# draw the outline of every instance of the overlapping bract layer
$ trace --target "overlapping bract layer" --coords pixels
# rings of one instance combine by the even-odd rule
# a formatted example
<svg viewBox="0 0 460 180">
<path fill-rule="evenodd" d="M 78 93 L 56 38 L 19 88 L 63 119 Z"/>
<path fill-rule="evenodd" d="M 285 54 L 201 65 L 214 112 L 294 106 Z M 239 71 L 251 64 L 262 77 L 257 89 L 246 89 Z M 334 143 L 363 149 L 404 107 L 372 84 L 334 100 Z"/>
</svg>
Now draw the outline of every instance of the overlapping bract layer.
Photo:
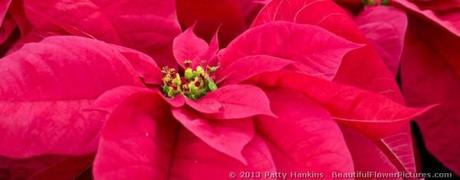
<svg viewBox="0 0 460 180">
<path fill-rule="evenodd" d="M 376 51 L 349 15 L 332 1 L 291 0 L 273 0 L 263 8 L 253 22 L 253 26 L 232 39 L 226 48 L 219 50 L 218 36 L 211 37 L 210 43 L 194 35 L 194 26 L 179 34 L 178 24 L 175 20 L 175 4 L 170 1 L 119 1 L 115 2 L 90 0 L 77 2 L 55 0 L 50 2 L 24 1 L 21 7 L 27 23 L 17 23 L 23 34 L 15 47 L 20 47 L 32 37 L 48 33 L 75 35 L 49 37 L 36 43 L 25 44 L 21 49 L 12 48 L 9 54 L 0 60 L 0 111 L 3 116 L 0 120 L 0 162 L 7 162 L 5 167 L 12 177 L 22 171 L 11 167 L 19 158 L 41 165 L 37 168 L 25 163 L 23 169 L 27 169 L 31 176 L 52 178 L 57 165 L 68 165 L 70 170 L 64 172 L 67 177 L 74 177 L 89 165 L 88 157 L 97 154 L 93 163 L 93 174 L 96 179 L 144 179 L 191 178 L 204 179 L 227 178 L 230 171 L 301 171 L 307 169 L 324 173 L 327 178 L 332 171 L 349 172 L 356 170 L 369 170 L 391 172 L 401 171 L 416 172 L 408 124 L 410 119 L 423 113 L 427 109 L 411 108 L 404 106 L 393 73 L 387 69 L 378 53 L 386 50 Z M 220 88 L 194 100 L 178 94 L 173 98 L 164 96 L 161 90 L 162 76 L 160 67 L 166 65 L 180 69 L 190 60 L 192 67 L 211 65 L 218 65 L 215 80 Z"/>
</svg>

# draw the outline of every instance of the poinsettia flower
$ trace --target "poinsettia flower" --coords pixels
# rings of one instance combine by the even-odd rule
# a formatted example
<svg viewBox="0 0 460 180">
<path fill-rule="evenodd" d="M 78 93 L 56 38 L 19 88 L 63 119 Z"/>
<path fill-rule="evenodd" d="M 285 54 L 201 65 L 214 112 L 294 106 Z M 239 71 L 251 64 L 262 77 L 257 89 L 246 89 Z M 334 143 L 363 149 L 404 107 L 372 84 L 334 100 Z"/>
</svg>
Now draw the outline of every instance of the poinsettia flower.
<svg viewBox="0 0 460 180">
<path fill-rule="evenodd" d="M 394 54 L 394 58 L 387 58 L 386 64 L 391 67 L 400 66 L 401 85 L 407 104 L 413 106 L 421 106 L 433 104 L 440 104 L 435 108 L 425 115 L 416 119 L 416 123 L 420 126 L 427 149 L 446 166 L 457 174 L 460 174 L 459 154 L 457 150 L 460 146 L 456 135 L 459 127 L 458 121 L 460 115 L 457 109 L 459 100 L 458 91 L 460 90 L 459 81 L 460 64 L 456 61 L 460 56 L 458 49 L 460 42 L 460 29 L 458 18 L 460 13 L 457 9 L 460 5 L 459 1 L 422 1 L 416 0 L 410 1 L 394 0 L 387 6 L 371 7 L 365 8 L 364 12 L 357 18 L 357 22 L 364 26 L 369 37 L 379 46 L 388 46 L 382 49 L 381 54 L 386 57 L 391 57 L 387 54 Z M 382 19 L 392 26 L 384 27 L 380 26 Z M 397 17 L 392 21 L 384 20 L 390 17 Z M 385 30 L 388 33 L 377 33 Z M 408 27 L 400 26 L 408 23 Z M 401 60 L 395 56 L 401 55 Z M 388 40 L 393 39 L 393 44 Z M 402 44 L 400 40 L 404 40 Z"/>
<path fill-rule="evenodd" d="M 213 58 L 217 50 L 216 40 L 209 46 L 189 29 L 176 38 L 173 45 L 174 54 L 179 65 L 185 68 L 182 76 L 177 74 L 177 69 L 163 69 L 162 95 L 156 91 L 125 87 L 113 90 L 102 96 L 110 97 L 121 94 L 128 94 L 128 99 L 115 109 L 103 130 L 94 167 L 95 177 L 113 178 L 122 177 L 155 178 L 185 178 L 190 175 L 208 179 L 214 177 L 227 177 L 229 170 L 237 171 L 246 170 L 273 171 L 290 159 L 284 159 L 279 162 L 272 158 L 274 152 L 270 148 L 266 138 L 256 131 L 255 120 L 266 121 L 296 119 L 301 110 L 282 110 L 274 115 L 269 105 L 277 104 L 270 98 L 288 98 L 284 101 L 280 101 L 280 108 L 287 106 L 283 103 L 295 103 L 304 108 L 316 106 L 297 99 L 296 95 L 291 98 L 287 95 L 281 96 L 282 92 L 265 90 L 253 85 L 240 83 L 258 74 L 279 70 L 290 65 L 297 67 L 313 67 L 308 63 L 319 62 L 325 58 L 338 62 L 345 53 L 360 46 L 318 28 L 285 23 L 273 23 L 247 31 L 229 45 L 225 51 L 213 78 L 211 74 Z M 246 44 L 251 42 L 258 43 L 274 34 L 279 34 L 280 44 L 298 44 L 308 42 L 309 48 L 303 46 L 291 47 L 291 52 L 284 55 L 276 55 L 283 49 L 276 49 L 273 43 L 255 44 Z M 347 157 L 346 147 L 340 135 L 340 131 L 332 120 L 324 126 L 333 131 L 328 138 L 335 139 L 341 148 L 346 148 L 337 153 Z M 323 77 L 335 72 L 338 66 L 315 66 L 317 69 L 299 69 L 308 74 Z M 305 156 L 295 153 L 280 154 L 284 158 L 289 154 L 302 157 L 295 158 L 291 167 L 299 170 L 305 168 L 300 163 Z M 318 107 L 318 111 L 310 110 L 311 116 L 317 116 L 328 119 L 328 113 Z M 300 129 L 289 138 L 307 137 L 309 131 Z M 160 77 L 147 80 L 153 85 L 159 82 Z M 331 171 L 331 169 L 321 166 L 311 166 L 323 171 Z M 103 97 L 96 105 L 104 107 L 106 102 Z M 201 173 L 205 168 L 213 168 L 212 173 Z M 287 33 L 296 34 L 294 39 L 282 35 Z M 350 164 L 350 159 L 344 158 L 342 164 Z M 285 137 L 276 137 L 275 141 L 284 141 Z M 339 170 L 346 171 L 352 167 L 348 165 Z M 311 39 L 309 35 L 315 35 L 323 38 Z M 193 77 L 193 73 L 205 73 L 201 76 Z M 248 50 L 256 54 L 246 54 L 242 49 Z M 125 146 L 124 143 L 137 144 L 136 146 Z M 124 156 L 126 152 L 134 155 L 132 157 Z M 266 132 L 274 133 L 270 127 Z M 165 96 L 174 98 L 164 100 Z M 305 141 L 301 138 L 295 141 Z M 197 152 L 207 152 L 201 155 Z"/>
<path fill-rule="evenodd" d="M 25 79 L 27 87 L 22 87 L 25 93 L 12 92 L 12 89 L 4 89 L 2 96 L 8 98 L 8 102 L 17 104 L 4 104 L 4 114 L 11 115 L 2 119 L 3 132 L 9 132 L 6 139 L 19 138 L 13 148 L 2 148 L 2 155 L 9 157 L 21 158 L 30 157 L 46 153 L 53 154 L 64 154 L 81 155 L 89 153 L 93 150 L 98 127 L 101 122 L 101 113 L 84 111 L 88 106 L 90 99 L 72 100 L 79 97 L 93 96 L 105 88 L 108 90 L 116 84 L 139 85 L 140 81 L 133 76 L 136 69 L 147 74 L 142 73 L 138 74 L 146 82 L 154 84 L 161 80 L 161 73 L 157 66 L 144 56 L 125 49 L 106 47 L 101 43 L 74 37 L 57 37 L 46 39 L 38 44 L 31 44 L 12 54 L 2 61 L 5 74 L 14 75 L 11 68 L 29 61 L 39 62 L 26 57 L 36 53 L 37 60 L 41 59 L 47 62 L 51 71 L 61 71 L 52 81 L 63 78 L 61 82 L 52 83 L 44 80 L 52 74 L 35 71 L 35 76 L 26 68 L 19 68 L 15 71 L 22 71 L 30 75 L 31 79 Z M 272 115 L 266 96 L 259 88 L 248 85 L 228 85 L 206 95 L 202 100 L 195 102 L 185 98 L 178 97 L 174 101 L 160 100 L 171 103 L 175 107 L 183 106 L 186 102 L 191 108 L 208 113 L 213 112 L 214 118 L 227 119 L 242 118 L 257 114 L 265 114 Z M 215 48 L 203 48 L 208 45 L 194 35 L 190 31 L 186 31 L 175 40 L 178 44 L 175 52 L 176 57 L 191 59 L 190 67 L 195 66 L 193 60 L 201 55 Z M 266 70 L 275 70 L 289 64 L 286 60 L 255 56 L 249 59 L 256 59 L 262 65 L 268 62 Z M 69 122 L 60 120 L 62 118 L 74 123 L 86 119 L 93 124 L 83 124 L 84 129 L 77 129 L 73 131 L 69 128 L 62 129 L 61 135 L 53 130 Z M 25 120 L 25 124 L 39 124 L 32 132 L 42 132 L 34 135 L 19 136 L 29 129 L 28 125 L 14 129 L 10 126 L 14 119 Z M 239 151 L 227 151 L 233 149 L 221 147 L 222 139 L 205 139 L 212 144 L 219 150 L 224 151 L 244 162 Z M 85 79 L 81 73 L 88 77 L 100 72 L 103 71 L 105 77 L 98 77 L 93 83 L 103 79 L 104 83 L 93 84 L 89 81 L 81 85 Z M 248 132 L 234 133 L 237 137 L 236 146 L 241 148 L 249 142 L 242 141 L 246 133 L 250 135 L 252 131 L 250 127 Z M 114 96 L 104 96 L 95 104 L 107 102 L 112 106 L 120 94 L 118 93 Z M 244 76 L 251 76 L 255 73 L 247 70 L 245 74 L 233 74 L 225 79 L 234 81 L 233 76 L 237 77 L 240 81 L 244 80 Z M 20 103 L 19 98 L 27 98 L 39 100 L 37 108 L 32 111 L 28 109 L 35 101 Z M 194 57 L 184 52 L 185 47 L 196 47 L 201 48 Z M 343 43 L 345 49 L 351 50 L 357 46 L 342 39 L 332 36 Z M 204 130 L 197 129 L 196 133 L 204 133 L 202 138 L 207 138 L 211 132 Z M 230 121 L 217 128 L 230 128 L 235 124 Z M 56 103 L 61 105 L 53 109 L 53 114 L 46 113 L 50 106 L 56 106 Z M 62 47 L 70 52 L 50 53 L 50 50 L 61 50 Z M 181 111 L 190 111 L 188 108 L 178 109 L 176 116 L 181 117 Z M 58 65 L 60 59 L 65 59 L 70 64 Z M 81 62 L 75 61 L 80 54 L 85 55 Z M 126 63 L 126 58 L 130 59 L 132 66 L 125 67 Z M 29 118 L 23 116 L 19 111 L 29 112 Z M 47 87 L 37 86 L 36 82 L 51 85 Z M 86 52 L 90 49 L 99 49 L 90 53 L 78 53 L 78 51 Z M 2 141 L 2 145 L 7 146 L 12 144 L 8 141 Z M 208 86 L 213 80 L 202 79 Z M 70 101 L 54 100 L 62 98 L 67 99 L 73 96 Z M 323 35 L 330 35 L 326 32 L 314 29 Z M 177 118 L 184 121 L 184 126 L 188 125 L 187 119 Z M 137 90 L 137 88 L 128 88 L 128 92 Z M 142 90 L 159 95 L 156 91 Z M 59 138 L 51 140 L 49 134 Z M 198 65 L 192 74 L 199 72 Z M 5 78 L 5 83 L 15 79 Z M 193 93 L 191 89 L 188 98 L 192 98 Z M 105 61 L 110 63 L 96 65 Z M 237 123 L 238 127 L 246 123 Z M 200 128 L 190 124 L 191 128 Z M 169 91 L 162 91 L 168 96 Z M 231 101 L 236 95 L 240 97 Z M 151 101 L 157 105 L 161 102 Z M 81 127 L 78 122 L 75 128 Z M 347 51 L 339 50 L 339 54 Z M 188 85 L 196 85 L 194 81 Z M 203 75 L 208 75 L 206 69 Z M 63 118 L 62 113 L 68 114 Z M 165 77 L 172 74 L 165 73 Z M 48 93 L 56 97 L 49 97 Z M 24 106 L 24 110 L 17 109 Z M 82 108 L 84 112 L 77 112 Z M 70 57 L 62 58 L 61 55 Z M 76 73 L 82 70 L 86 72 Z M 169 84 L 163 82 L 164 86 Z M 234 64 L 238 67 L 242 65 Z M 122 90 L 127 88 L 122 86 Z M 221 108 L 226 109 L 221 112 Z M 71 68 L 63 72 L 67 68 Z"/>
<path fill-rule="evenodd" d="M 411 154 L 410 144 L 398 143 L 403 138 L 411 138 L 398 132 L 406 128 L 407 120 L 422 113 L 425 109 L 409 108 L 381 94 L 360 89 L 357 84 L 345 85 L 341 82 L 329 81 L 340 76 L 342 61 L 349 54 L 362 49 L 360 45 L 316 26 L 289 22 L 266 22 L 243 33 L 218 53 L 217 36 L 209 44 L 196 36 L 190 28 L 175 38 L 172 53 L 178 63 L 158 66 L 150 56 L 128 48 L 82 37 L 58 36 L 46 38 L 38 43 L 30 43 L 0 60 L 0 81 L 1 113 L 8 116 L 0 118 L 0 149 L 1 161 L 6 162 L 7 172 L 14 175 L 22 172 L 9 169 L 23 161 L 50 156 L 60 161 L 32 166 L 26 166 L 34 177 L 46 177 L 66 166 L 65 178 L 82 171 L 91 155 L 97 152 L 93 171 L 95 178 L 182 178 L 212 179 L 226 178 L 231 171 L 238 173 L 244 170 L 279 172 L 303 171 L 307 169 L 320 172 L 327 177 L 331 171 L 349 172 L 360 169 L 367 163 L 374 170 L 395 171 L 400 168 L 410 172 L 411 157 L 402 160 L 398 155 Z M 401 148 L 384 154 L 378 147 L 377 141 L 388 147 L 398 146 Z M 364 82 L 363 89 L 381 89 Z M 366 144 L 366 149 L 358 149 L 356 144 Z M 374 167 L 370 160 L 380 160 Z"/>
<path fill-rule="evenodd" d="M 160 93 L 144 89 L 124 87 L 116 89 L 104 94 L 96 106 L 106 107 L 106 99 L 118 95 L 129 96 L 122 104 L 115 109 L 110 110 L 112 115 L 104 127 L 95 162 L 94 172 L 95 177 L 114 178 L 187 178 L 210 179 L 218 177 L 228 177 L 229 171 L 238 172 L 243 170 L 292 172 L 307 169 L 322 172 L 328 177 L 332 171 L 353 172 L 352 160 L 339 128 L 332 119 L 329 113 L 334 113 L 346 126 L 377 137 L 384 137 L 402 129 L 407 119 L 424 111 L 417 109 L 410 109 L 393 102 L 386 97 L 326 81 L 330 66 L 321 66 L 324 70 L 301 68 L 312 67 L 308 62 L 318 61 L 315 56 L 309 55 L 326 52 L 319 49 L 313 52 L 303 52 L 307 49 L 295 49 L 295 42 L 307 42 L 301 35 L 311 35 L 320 30 L 311 26 L 282 22 L 274 22 L 254 28 L 244 33 L 232 42 L 223 52 L 220 63 L 222 69 L 216 71 L 216 82 L 220 82 L 219 89 L 206 95 L 195 101 L 190 100 L 191 96 L 186 93 L 184 98 L 181 94 L 168 102 Z M 174 41 L 187 43 L 175 45 L 176 57 L 182 57 L 192 62 L 185 62 L 178 58 L 178 63 L 185 67 L 184 75 L 187 80 L 187 70 L 194 72 L 190 67 L 200 67 L 197 56 L 209 52 L 208 47 L 198 51 L 190 47 L 200 47 L 200 41 L 187 30 Z M 279 45 L 290 44 L 293 51 L 282 54 L 285 50 L 277 48 L 267 41 L 267 37 L 277 33 Z M 387 104 L 387 111 L 375 107 L 378 114 L 360 111 L 360 107 L 364 107 L 377 102 Z M 332 42 L 329 38 L 310 39 L 317 47 L 326 48 L 325 42 Z M 277 71 L 288 64 L 298 68 L 302 73 L 295 72 Z M 263 73 L 242 85 L 235 85 L 259 73 Z M 349 102 L 352 98 L 355 103 L 339 105 L 335 102 Z M 285 38 L 286 33 L 295 34 L 297 38 Z M 333 96 L 322 96 L 323 91 L 327 91 Z M 256 100 L 256 96 L 263 96 L 265 100 Z M 264 111 L 259 107 L 272 107 Z M 318 148 L 313 148 L 317 142 L 321 144 Z M 367 99 L 360 99 L 355 96 L 365 96 Z M 261 115 L 253 112 L 270 112 Z M 389 123 L 387 118 L 393 119 L 394 123 Z M 178 128 L 174 119 L 181 124 Z M 188 36 L 189 41 L 181 41 Z M 261 87 L 260 94 L 255 93 Z M 350 107 L 356 111 L 350 113 Z M 333 151 L 335 155 L 325 153 Z M 336 53 L 343 54 L 336 48 Z M 384 162 L 390 164 L 390 159 Z M 271 116 L 271 109 L 275 115 Z M 368 119 L 371 115 L 375 119 Z"/>
</svg>

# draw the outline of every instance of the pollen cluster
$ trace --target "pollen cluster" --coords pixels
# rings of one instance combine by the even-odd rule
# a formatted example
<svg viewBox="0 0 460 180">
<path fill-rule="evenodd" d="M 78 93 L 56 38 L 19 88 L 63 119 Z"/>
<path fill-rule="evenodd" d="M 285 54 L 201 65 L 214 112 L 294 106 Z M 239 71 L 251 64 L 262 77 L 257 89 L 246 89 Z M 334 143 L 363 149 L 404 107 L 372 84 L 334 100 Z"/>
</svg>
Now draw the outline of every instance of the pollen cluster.
<svg viewBox="0 0 460 180">
<path fill-rule="evenodd" d="M 371 6 L 382 5 L 388 5 L 390 2 L 390 0 L 361 0 L 363 4 Z"/>
<path fill-rule="evenodd" d="M 206 69 L 201 66 L 198 66 L 191 69 L 189 61 L 185 65 L 186 67 L 181 77 L 180 73 L 174 68 L 164 67 L 162 69 L 163 76 L 162 81 L 163 83 L 162 88 L 162 92 L 168 97 L 174 97 L 177 95 L 181 94 L 188 98 L 193 99 L 197 99 L 205 95 L 209 92 L 216 90 L 217 86 L 212 77 L 213 73 L 216 71 L 217 67 L 206 66 Z"/>
</svg>

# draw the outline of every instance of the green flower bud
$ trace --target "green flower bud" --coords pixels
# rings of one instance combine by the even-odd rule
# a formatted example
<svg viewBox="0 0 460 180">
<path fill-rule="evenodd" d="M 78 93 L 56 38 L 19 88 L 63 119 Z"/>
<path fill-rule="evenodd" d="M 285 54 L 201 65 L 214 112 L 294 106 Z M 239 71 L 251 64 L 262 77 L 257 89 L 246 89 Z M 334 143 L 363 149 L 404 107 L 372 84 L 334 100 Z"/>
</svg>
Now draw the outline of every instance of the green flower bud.
<svg viewBox="0 0 460 180">
<path fill-rule="evenodd" d="M 175 77 L 172 82 L 178 86 L 179 88 L 181 84 L 181 79 L 179 74 L 176 73 Z"/>
<path fill-rule="evenodd" d="M 216 90 L 217 89 L 217 85 L 215 83 L 211 78 L 208 78 L 208 82 L 207 85 L 209 90 L 212 91 Z"/>
<path fill-rule="evenodd" d="M 197 66 L 196 69 L 197 76 L 198 75 L 204 74 L 204 70 L 201 66 Z"/>
<path fill-rule="evenodd" d="M 218 67 L 216 66 L 209 66 L 207 67 L 209 72 L 211 73 L 215 73 L 216 72 Z"/>
<path fill-rule="evenodd" d="M 376 4 L 375 0 L 362 0 L 362 3 L 366 5 L 375 5 Z"/>
<path fill-rule="evenodd" d="M 196 95 L 198 93 L 198 89 L 194 84 L 194 82 L 190 82 L 188 85 L 189 90 L 189 94 L 194 95 Z"/>
<path fill-rule="evenodd" d="M 166 96 L 168 97 L 172 97 L 176 94 L 175 93 L 172 88 L 166 85 L 164 85 L 162 89 Z"/>
<path fill-rule="evenodd" d="M 185 73 L 184 71 L 184 75 L 187 80 L 192 80 L 190 79 L 194 78 L 193 70 L 190 68 L 186 68 Z"/>
</svg>

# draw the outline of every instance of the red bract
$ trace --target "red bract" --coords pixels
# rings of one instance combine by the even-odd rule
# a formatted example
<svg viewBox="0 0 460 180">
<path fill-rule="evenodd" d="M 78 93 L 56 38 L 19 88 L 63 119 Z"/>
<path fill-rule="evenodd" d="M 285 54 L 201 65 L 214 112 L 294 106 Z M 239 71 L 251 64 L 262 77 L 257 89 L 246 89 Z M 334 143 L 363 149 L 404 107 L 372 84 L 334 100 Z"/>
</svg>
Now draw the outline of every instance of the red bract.
<svg viewBox="0 0 460 180">
<path fill-rule="evenodd" d="M 84 1 L 78 6 L 61 1 L 44 4 L 30 1 L 34 6 L 25 5 L 29 20 L 35 18 L 31 32 L 50 31 L 81 32 L 97 34 L 97 38 L 145 51 L 141 45 L 160 43 L 151 47 L 173 47 L 166 54 L 147 51 L 161 66 L 170 65 L 161 69 L 150 56 L 129 48 L 93 39 L 73 36 L 53 36 L 36 43 L 30 43 L 0 60 L 0 111 L 3 116 L 0 120 L 0 161 L 9 177 L 14 177 L 24 170 L 32 177 L 53 178 L 53 171 L 62 171 L 62 177 L 73 177 L 84 169 L 94 153 L 93 174 L 96 179 L 226 179 L 232 171 L 238 174 L 243 171 L 260 172 L 303 172 L 307 170 L 324 173 L 316 177 L 330 177 L 332 171 L 349 172 L 356 170 L 369 170 L 391 172 L 402 171 L 415 172 L 410 136 L 406 133 L 408 120 L 423 113 L 425 109 L 411 108 L 401 105 L 396 85 L 391 74 L 348 15 L 331 1 L 274 1 L 269 3 L 256 19 L 254 26 L 233 40 L 226 48 L 219 51 L 217 35 L 209 43 L 193 34 L 193 27 L 176 36 L 172 42 L 170 36 L 175 33 L 177 22 L 170 23 L 171 7 L 161 3 L 150 6 L 146 4 L 114 3 L 109 6 L 98 6 L 106 1 Z M 172 31 L 162 31 L 151 38 L 137 39 L 135 34 L 128 34 L 134 29 L 150 31 L 128 23 L 124 26 L 110 25 L 125 22 L 140 22 L 141 18 L 152 19 L 161 27 Z M 158 16 L 136 16 L 136 12 L 149 13 L 148 7 L 163 7 L 159 5 L 164 5 L 169 8 L 160 8 Z M 80 22 L 74 19 L 102 8 L 107 8 L 90 17 L 98 19 Z M 48 11 L 32 11 L 41 5 Z M 57 16 L 60 12 L 70 12 L 55 18 L 41 18 Z M 175 61 L 165 58 L 168 54 L 174 55 Z M 87 25 L 98 21 L 102 27 Z M 331 16 L 337 16 L 337 25 L 332 22 Z M 274 5 L 279 11 L 271 11 Z M 354 72 L 359 69 L 364 75 Z M 19 164 L 25 168 L 15 168 Z"/>
<path fill-rule="evenodd" d="M 368 41 L 362 32 L 358 28 L 346 11 L 342 9 L 333 2 L 325 1 L 298 0 L 292 1 L 273 1 L 266 6 L 254 21 L 253 26 L 272 21 L 289 21 L 301 24 L 308 24 L 317 25 L 347 39 L 357 43 L 364 44 L 364 47 L 350 53 L 345 56 L 337 74 L 336 81 L 355 86 L 368 90 L 385 94 L 398 102 L 402 102 L 402 98 L 399 92 L 397 85 L 394 81 L 390 71 L 388 70 L 376 51 L 371 46 L 367 45 Z"/>
<path fill-rule="evenodd" d="M 408 2 L 396 1 L 399 4 L 407 9 L 410 14 L 409 28 L 407 33 L 405 49 L 403 56 L 401 67 L 401 72 L 402 88 L 407 102 L 411 105 L 440 104 L 437 108 L 424 116 L 417 119 L 417 122 L 421 129 L 425 143 L 429 151 L 444 164 L 458 175 L 460 172 L 460 154 L 458 150 L 460 147 L 458 131 L 460 126 L 460 111 L 458 110 L 460 99 L 460 64 L 458 61 L 460 54 L 457 47 L 460 47 L 460 25 L 458 19 L 460 13 L 454 8 L 459 7 L 460 2 L 456 1 L 434 2 L 430 5 L 426 4 L 419 4 L 420 8 L 429 8 L 426 10 L 421 10 L 416 6 Z M 446 9 L 450 7 L 453 9 Z"/>
<path fill-rule="evenodd" d="M 255 20 L 253 25 L 262 24 L 266 22 L 279 21 L 290 21 L 301 24 L 314 24 L 325 28 L 339 35 L 355 42 L 365 44 L 364 47 L 350 53 L 345 56 L 334 81 L 351 85 L 383 94 L 398 102 L 403 101 L 398 88 L 394 80 L 394 74 L 388 71 L 378 53 L 368 41 L 365 36 L 347 13 L 334 3 L 330 1 L 314 1 L 304 0 L 278 1 L 274 0 L 266 6 Z M 383 125 L 357 125 L 352 122 L 346 122 L 366 131 L 364 135 L 368 137 L 373 137 L 374 143 L 369 143 L 362 145 L 355 142 L 370 141 L 348 130 L 344 130 L 345 137 L 350 145 L 351 152 L 355 157 L 355 168 L 359 170 L 395 171 L 397 167 L 401 171 L 415 171 L 414 154 L 412 150 L 412 143 L 408 121 L 399 121 L 399 126 L 405 128 L 381 128 L 384 129 L 398 129 L 398 132 L 394 131 L 393 135 L 387 134 L 384 136 L 374 136 L 371 132 L 376 130 L 371 126 L 378 127 Z M 386 158 L 377 161 L 367 158 L 358 158 L 363 154 L 372 155 Z M 402 147 L 406 147 L 404 151 L 398 151 L 398 146 Z M 363 146 L 373 150 L 364 150 Z M 389 161 L 398 162 L 395 164 L 388 163 Z M 392 124 L 395 122 L 381 122 L 384 123 Z M 374 166 L 367 165 L 372 163 Z"/>
<path fill-rule="evenodd" d="M 222 0 L 218 1 L 208 0 L 177 0 L 177 12 L 179 21 L 184 27 L 188 27 L 194 24 L 197 24 L 195 30 L 198 36 L 202 37 L 208 41 L 220 26 L 219 38 L 220 36 L 220 44 L 224 46 L 228 44 L 231 40 L 248 28 L 252 20 L 263 5 L 261 1 L 257 0 Z"/>
<path fill-rule="evenodd" d="M 9 13 L 8 15 L 8 10 L 10 6 L 12 1 L 10 0 L 2 0 L 4 1 L 0 1 L 0 56 L 2 56 L 7 52 L 9 47 L 13 41 L 15 37 L 14 32 L 16 28 L 17 25 L 15 21 Z"/>
<path fill-rule="evenodd" d="M 60 37 L 42 41 L 38 44 L 28 44 L 18 52 L 10 55 L 2 59 L 0 68 L 5 77 L 1 79 L 2 116 L 0 126 L 4 134 L 1 139 L 1 155 L 11 158 L 27 158 L 47 154 L 70 155 L 85 155 L 89 153 L 94 153 L 98 140 L 97 136 L 106 113 L 85 111 L 100 94 L 109 89 L 122 85 L 142 85 L 141 81 L 136 77 L 136 72 L 131 66 L 126 56 L 135 61 L 135 57 L 140 54 L 131 50 L 121 50 L 115 52 L 114 48 L 107 47 L 105 43 L 94 41 L 89 44 L 85 38 Z M 63 160 L 51 161 L 52 165 Z M 13 174 L 22 172 L 19 167 L 17 172 L 10 172 Z M 39 157 L 36 161 L 42 161 Z"/>
<path fill-rule="evenodd" d="M 3 24 L 3 21 L 7 13 L 7 9 L 8 9 L 11 3 L 11 0 L 4 0 L 0 1 L 0 24 Z"/>
<path fill-rule="evenodd" d="M 172 56 L 170 43 L 175 36 L 180 33 L 180 27 L 176 20 L 175 9 L 175 1 L 128 0 L 116 1 L 90 0 L 72 0 L 68 1 L 60 0 L 45 0 L 41 1 L 29 0 L 13 2 L 15 6 L 11 8 L 12 14 L 19 25 L 22 35 L 21 39 L 16 44 L 13 50 L 17 49 L 27 42 L 35 42 L 52 35 L 75 35 L 98 39 L 104 41 L 121 45 L 139 50 L 155 58 L 160 65 L 170 65 L 174 64 L 174 59 Z"/>
<path fill-rule="evenodd" d="M 395 77 L 398 72 L 401 57 L 404 45 L 404 39 L 407 28 L 408 21 L 405 13 L 399 9 L 385 6 L 378 6 L 374 7 L 368 7 L 362 12 L 359 15 L 356 19 L 356 23 L 358 24 L 361 30 L 372 42 L 384 61 L 388 68 L 393 72 Z"/>
<path fill-rule="evenodd" d="M 436 11 L 453 10 L 460 7 L 460 1 L 458 0 L 446 0 L 442 1 L 424 0 L 410 0 L 408 1 L 416 5 L 422 10 L 432 10 L 436 12 Z"/>
<path fill-rule="evenodd" d="M 454 0 L 438 1 L 417 1 L 393 0 L 391 5 L 400 9 L 386 6 L 367 8 L 356 20 L 368 29 L 367 34 L 379 46 L 388 46 L 380 53 L 386 58 L 388 54 L 399 55 L 402 49 L 400 69 L 401 84 L 403 93 L 407 103 L 412 106 L 424 106 L 432 104 L 440 105 L 425 115 L 416 119 L 417 123 L 421 129 L 425 143 L 429 151 L 444 164 L 456 173 L 460 173 L 459 153 L 460 143 L 458 143 L 458 131 L 460 115 L 458 108 L 460 84 L 460 63 L 458 63 L 460 42 L 460 27 L 458 23 L 459 13 L 457 9 L 460 5 L 459 1 Z M 392 20 L 399 19 L 399 22 L 386 21 L 393 27 L 383 28 L 379 20 L 398 16 Z M 393 67 L 400 62 L 396 56 L 386 61 L 387 65 Z M 379 33 L 380 38 L 375 38 L 375 32 L 387 31 L 387 34 Z M 369 18 L 369 14 L 382 14 L 378 17 Z M 408 29 L 399 25 L 408 23 Z M 405 40 L 402 48 L 401 39 Z M 398 41 L 389 42 L 392 38 Z M 406 9 L 407 15 L 402 14 Z"/>
</svg>

